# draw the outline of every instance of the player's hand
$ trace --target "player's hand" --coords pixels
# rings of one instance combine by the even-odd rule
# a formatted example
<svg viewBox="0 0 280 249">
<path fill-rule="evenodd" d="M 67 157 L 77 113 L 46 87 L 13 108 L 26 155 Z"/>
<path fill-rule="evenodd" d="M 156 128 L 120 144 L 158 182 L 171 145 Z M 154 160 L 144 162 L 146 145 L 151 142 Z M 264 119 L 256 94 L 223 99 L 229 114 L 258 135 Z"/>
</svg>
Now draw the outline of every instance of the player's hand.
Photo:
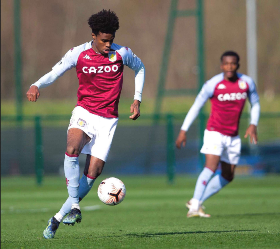
<svg viewBox="0 0 280 249">
<path fill-rule="evenodd" d="M 130 116 L 129 117 L 130 119 L 135 120 L 140 116 L 140 103 L 142 103 L 138 100 L 133 100 L 135 101 L 131 104 L 130 111 L 132 113 L 134 113 Z"/>
<path fill-rule="evenodd" d="M 37 86 L 33 85 L 33 87 L 32 85 L 28 91 L 27 91 L 26 95 L 29 101 L 34 102 L 36 102 L 40 95 L 40 94 L 39 90 Z"/>
<path fill-rule="evenodd" d="M 184 130 L 180 130 L 179 134 L 176 141 L 176 146 L 179 150 L 183 144 L 183 147 L 185 147 L 186 143 L 186 132 Z"/>
<path fill-rule="evenodd" d="M 249 135 L 250 139 L 250 143 L 258 144 L 257 143 L 258 140 L 257 135 L 257 126 L 256 126 L 252 124 L 247 128 L 244 138 L 247 138 Z"/>
</svg>

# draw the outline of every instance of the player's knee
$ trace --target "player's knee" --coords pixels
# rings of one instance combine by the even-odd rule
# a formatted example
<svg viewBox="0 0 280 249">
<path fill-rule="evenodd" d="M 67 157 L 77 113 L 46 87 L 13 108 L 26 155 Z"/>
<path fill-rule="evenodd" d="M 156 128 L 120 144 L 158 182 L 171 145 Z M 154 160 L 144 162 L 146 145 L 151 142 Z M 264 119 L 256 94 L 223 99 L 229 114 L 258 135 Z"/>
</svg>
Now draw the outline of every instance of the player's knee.
<svg viewBox="0 0 280 249">
<path fill-rule="evenodd" d="M 80 153 L 79 149 L 77 148 L 75 148 L 75 146 L 68 145 L 66 151 L 68 155 L 79 155 Z"/>
</svg>

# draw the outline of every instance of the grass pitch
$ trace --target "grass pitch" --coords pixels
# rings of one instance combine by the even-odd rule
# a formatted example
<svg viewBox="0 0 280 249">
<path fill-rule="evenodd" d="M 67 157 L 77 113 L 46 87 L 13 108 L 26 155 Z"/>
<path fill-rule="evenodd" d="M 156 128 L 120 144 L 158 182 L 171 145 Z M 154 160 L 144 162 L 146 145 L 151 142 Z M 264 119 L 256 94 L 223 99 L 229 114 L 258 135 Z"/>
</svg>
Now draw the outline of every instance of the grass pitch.
<svg viewBox="0 0 280 249">
<path fill-rule="evenodd" d="M 279 182 L 280 176 L 269 176 L 261 178 L 245 178 L 239 177 L 222 191 L 205 202 L 206 211 L 212 215 L 210 219 L 196 218 L 186 218 L 185 202 L 192 196 L 196 179 L 185 176 L 178 176 L 173 185 L 167 184 L 165 176 L 117 176 L 125 183 L 127 190 L 127 195 L 122 203 L 117 206 L 105 206 L 97 197 L 97 188 L 100 181 L 107 176 L 101 176 L 96 182 L 88 196 L 81 202 L 81 206 L 83 218 L 82 223 L 69 227 L 61 224 L 54 239 L 48 240 L 43 238 L 42 233 L 46 226 L 48 219 L 57 212 L 66 198 L 67 194 L 64 178 L 54 177 L 45 177 L 42 187 L 37 187 L 34 178 L 23 177 L 19 178 L 2 178 L 1 185 L 1 248 L 141 248 L 271 248 L 280 248 L 280 187 Z"/>
</svg>

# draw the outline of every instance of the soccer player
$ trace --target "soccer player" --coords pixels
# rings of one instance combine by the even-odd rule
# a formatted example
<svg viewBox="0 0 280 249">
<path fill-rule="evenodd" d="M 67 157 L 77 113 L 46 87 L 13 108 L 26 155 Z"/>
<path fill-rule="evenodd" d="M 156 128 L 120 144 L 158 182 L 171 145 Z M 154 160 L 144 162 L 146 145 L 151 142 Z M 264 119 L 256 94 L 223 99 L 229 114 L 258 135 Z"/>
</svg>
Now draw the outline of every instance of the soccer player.
<svg viewBox="0 0 280 249">
<path fill-rule="evenodd" d="M 70 49 L 61 60 L 52 69 L 52 71 L 46 74 L 30 87 L 27 93 L 27 98 L 31 101 L 36 101 L 40 94 L 38 89 L 48 86 L 61 76 L 68 70 L 75 67 L 79 83 L 77 95 L 78 99 L 77 104 L 72 113 L 67 135 L 67 144 L 64 162 L 64 169 L 69 197 L 58 212 L 49 220 L 46 228 L 42 235 L 47 239 L 53 238 L 62 220 L 64 224 L 72 225 L 81 222 L 82 218 L 79 203 L 87 194 L 90 190 L 96 178 L 101 174 L 109 152 L 111 144 L 118 121 L 118 105 L 123 83 L 123 70 L 125 65 L 135 71 L 135 90 L 134 101 L 131 105 L 130 110 L 132 114 L 129 118 L 135 121 L 140 115 L 140 107 L 142 92 L 144 84 L 145 72 L 144 66 L 140 59 L 132 52 L 130 48 L 121 46 L 113 43 L 116 31 L 119 29 L 119 22 L 118 18 L 114 12 L 109 10 L 103 10 L 89 17 L 88 23 L 92 31 L 92 40 L 79 46 Z M 79 157 L 80 153 L 87 154 L 84 174 L 80 179 L 79 172 Z"/>
<path fill-rule="evenodd" d="M 221 67 L 222 72 L 209 80 L 205 83 L 188 113 L 184 121 L 176 141 L 176 145 L 179 149 L 186 144 L 186 133 L 202 107 L 209 98 L 211 102 L 211 113 L 204 134 L 204 143 L 200 152 L 205 154 L 206 162 L 203 170 L 198 177 L 195 188 L 193 198 L 186 203 L 188 210 L 187 217 L 210 217 L 210 215 L 205 213 L 203 209 L 202 203 L 220 190 L 233 180 L 235 168 L 240 158 L 241 140 L 238 135 L 239 123 L 240 118 L 247 96 L 251 104 L 251 117 L 250 124 L 245 133 L 245 139 L 249 136 L 251 143 L 257 143 L 257 127 L 260 111 L 259 99 L 254 81 L 249 77 L 243 74 L 237 73 L 239 66 L 239 58 L 238 54 L 232 51 L 227 51 L 221 55 Z M 221 166 L 221 175 L 217 175 L 212 178 L 220 162 Z"/>
</svg>

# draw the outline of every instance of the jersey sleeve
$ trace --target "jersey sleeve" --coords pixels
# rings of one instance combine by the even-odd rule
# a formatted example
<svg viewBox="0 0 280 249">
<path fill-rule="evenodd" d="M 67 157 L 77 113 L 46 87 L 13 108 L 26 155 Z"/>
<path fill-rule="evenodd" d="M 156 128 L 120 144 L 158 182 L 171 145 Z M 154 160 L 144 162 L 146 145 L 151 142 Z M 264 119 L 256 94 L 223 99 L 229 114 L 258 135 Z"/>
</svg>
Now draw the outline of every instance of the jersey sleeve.
<svg viewBox="0 0 280 249">
<path fill-rule="evenodd" d="M 188 113 L 185 118 L 185 119 L 181 128 L 181 130 L 187 131 L 191 125 L 198 115 L 200 110 L 209 98 L 211 98 L 213 94 L 213 86 L 207 82 L 207 84 L 206 82 L 197 96 L 194 103 L 190 109 Z"/>
<path fill-rule="evenodd" d="M 46 87 L 50 85 L 57 79 L 60 77 L 67 71 L 74 67 L 76 67 L 78 58 L 81 52 L 88 48 L 90 48 L 91 44 L 91 42 L 89 42 L 73 48 L 68 51 L 57 64 L 55 64 L 50 72 L 46 74 L 33 84 L 30 86 L 34 85 L 38 87 L 38 88 L 42 88 Z"/>
<path fill-rule="evenodd" d="M 257 91 L 256 86 L 253 80 L 252 81 L 249 85 L 249 91 L 248 98 L 251 104 L 252 105 L 253 105 L 258 102 L 259 102 L 259 97 Z"/>
<path fill-rule="evenodd" d="M 251 108 L 251 113 L 250 111 L 251 117 L 250 124 L 252 124 L 256 126 L 258 125 L 258 123 L 260 115 L 260 106 L 259 102 L 257 102 L 253 104 Z"/>
<path fill-rule="evenodd" d="M 250 124 L 256 125 L 257 127 L 260 115 L 260 109 L 259 98 L 256 87 L 255 83 L 252 78 L 246 75 L 242 75 L 241 78 L 242 78 L 247 82 L 249 86 L 248 95 L 248 99 L 251 105 L 251 113 L 250 111 L 251 117 Z"/>
<path fill-rule="evenodd" d="M 31 85 L 32 86 L 34 85 L 38 87 L 38 88 L 42 88 L 46 87 L 50 85 L 61 76 L 68 70 L 76 66 L 76 64 L 74 60 L 73 61 L 72 53 L 73 49 L 70 49 L 59 62 L 54 66 L 50 72 L 46 74 L 38 80 L 38 81 Z"/>
<path fill-rule="evenodd" d="M 74 48 L 73 48 L 67 52 L 64 56 L 52 69 L 54 72 L 58 77 L 62 76 L 65 72 L 76 66 L 77 62 L 78 61 L 73 58 L 74 56 L 75 58 L 74 54 L 75 56 Z"/>
<path fill-rule="evenodd" d="M 121 47 L 121 48 L 119 51 L 121 55 L 123 60 L 123 64 L 135 71 L 135 92 L 134 99 L 137 100 L 142 101 L 142 93 L 144 85 L 145 79 L 145 68 L 140 58 L 135 55 L 130 48 L 125 47 Z"/>
</svg>

